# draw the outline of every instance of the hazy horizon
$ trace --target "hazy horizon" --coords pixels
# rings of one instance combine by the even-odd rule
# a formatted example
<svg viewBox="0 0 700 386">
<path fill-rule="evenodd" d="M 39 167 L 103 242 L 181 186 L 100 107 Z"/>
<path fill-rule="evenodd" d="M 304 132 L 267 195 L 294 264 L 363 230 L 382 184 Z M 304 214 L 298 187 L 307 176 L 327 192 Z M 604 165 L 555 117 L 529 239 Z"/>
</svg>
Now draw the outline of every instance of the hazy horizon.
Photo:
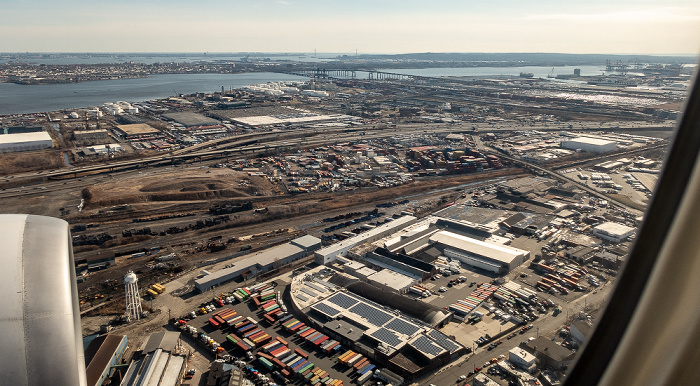
<svg viewBox="0 0 700 386">
<path fill-rule="evenodd" d="M 3 52 L 103 52 L 148 53 L 217 52 L 309 52 L 372 53 L 392 54 L 410 52 L 553 52 L 579 54 L 588 53 L 610 54 L 625 52 L 649 55 L 666 55 L 686 52 L 696 56 L 700 49 L 697 39 L 700 34 L 700 2 L 688 0 L 670 0 L 662 4 L 649 0 L 624 0 L 613 2 L 594 0 L 586 2 L 539 0 L 528 2 L 505 0 L 498 2 L 471 2 L 444 0 L 427 4 L 423 1 L 360 0 L 351 2 L 332 0 L 320 3 L 308 0 L 265 0 L 249 2 L 215 0 L 195 3 L 180 0 L 141 2 L 127 0 L 117 3 L 100 0 L 72 0 L 65 2 L 43 0 L 11 1 L 5 3 L 0 18 L 0 38 Z"/>
<path fill-rule="evenodd" d="M 266 54 L 279 55 L 344 55 L 353 56 L 357 53 L 354 51 L 341 52 L 333 51 L 324 52 L 320 51 L 298 51 L 293 50 L 289 51 L 0 51 L 0 55 L 19 55 L 42 54 L 74 54 L 78 55 L 93 54 L 103 55 L 110 54 L 124 55 L 131 54 L 150 54 L 163 55 L 174 54 L 200 55 L 204 54 L 221 55 L 247 55 L 258 54 L 262 55 Z M 367 55 L 404 55 L 427 54 L 547 54 L 570 55 L 602 55 L 625 56 L 633 55 L 656 56 L 698 56 L 700 53 L 667 53 L 613 52 L 609 53 L 597 52 L 584 52 L 580 53 L 566 52 L 546 52 L 542 51 L 536 52 L 525 51 L 517 52 L 493 51 L 494 52 L 478 51 L 416 51 L 414 52 L 357 52 L 358 56 Z"/>
</svg>

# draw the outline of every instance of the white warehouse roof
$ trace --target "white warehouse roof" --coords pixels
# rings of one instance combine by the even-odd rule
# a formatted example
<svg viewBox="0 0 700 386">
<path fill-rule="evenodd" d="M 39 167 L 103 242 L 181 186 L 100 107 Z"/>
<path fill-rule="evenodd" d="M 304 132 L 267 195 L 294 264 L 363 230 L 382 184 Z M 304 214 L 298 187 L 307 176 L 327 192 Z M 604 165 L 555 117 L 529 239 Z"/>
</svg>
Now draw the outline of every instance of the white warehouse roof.
<svg viewBox="0 0 700 386">
<path fill-rule="evenodd" d="M 50 135 L 44 131 L 39 132 L 22 133 L 10 134 L 6 134 L 0 135 L 0 144 L 11 144 L 23 142 L 51 141 Z"/>
<path fill-rule="evenodd" d="M 0 152 L 5 151 L 40 150 L 38 149 L 49 148 L 53 146 L 53 142 L 49 134 L 44 131 L 39 132 L 24 133 L 8 134 L 4 134 L 0 135 Z"/>
<path fill-rule="evenodd" d="M 613 222 L 606 222 L 594 227 L 594 231 L 602 232 L 608 235 L 615 236 L 623 236 L 628 235 L 634 232 L 635 228 L 624 225 L 619 223 Z"/>
<path fill-rule="evenodd" d="M 586 137 L 579 137 L 572 139 L 565 142 L 574 142 L 593 145 L 599 146 L 603 146 L 607 145 L 616 144 L 616 142 L 600 138 Z"/>
<path fill-rule="evenodd" d="M 563 140 L 561 143 L 561 147 L 572 150 L 576 149 L 580 149 L 584 151 L 601 153 L 599 152 L 606 152 L 615 150 L 617 147 L 617 142 L 601 138 L 589 137 L 580 137 L 569 140 Z"/>
<path fill-rule="evenodd" d="M 494 260 L 509 266 L 515 261 L 519 259 L 523 259 L 529 255 L 528 251 L 523 250 L 503 245 L 493 244 L 447 231 L 440 231 L 430 237 L 430 242 L 439 243 L 450 247 Z"/>
<path fill-rule="evenodd" d="M 371 282 L 375 282 L 385 286 L 393 289 L 399 292 L 416 283 L 416 280 L 410 277 L 389 269 L 383 269 L 380 271 L 375 273 L 368 276 L 367 279 Z"/>
</svg>

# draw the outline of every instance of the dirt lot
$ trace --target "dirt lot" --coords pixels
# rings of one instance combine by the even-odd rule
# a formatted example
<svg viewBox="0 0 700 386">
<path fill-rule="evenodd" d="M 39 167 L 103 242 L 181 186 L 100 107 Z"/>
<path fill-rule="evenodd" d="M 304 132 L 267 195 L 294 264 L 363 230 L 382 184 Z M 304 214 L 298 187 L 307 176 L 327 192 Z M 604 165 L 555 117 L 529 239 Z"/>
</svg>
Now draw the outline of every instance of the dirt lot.
<svg viewBox="0 0 700 386">
<path fill-rule="evenodd" d="M 162 206 L 164 202 L 206 200 L 220 198 L 237 198 L 255 196 L 267 196 L 271 194 L 273 186 L 265 177 L 251 176 L 247 173 L 224 168 L 209 168 L 207 169 L 187 169 L 174 171 L 170 173 L 142 177 L 138 175 L 125 181 L 121 179 L 100 183 L 90 187 L 93 197 L 89 206 L 93 211 L 100 208 L 113 205 L 149 202 L 156 202 L 156 206 Z"/>
<path fill-rule="evenodd" d="M 57 150 L 43 150 L 37 151 L 4 154 L 0 154 L 0 169 L 3 175 L 8 175 L 32 171 L 53 169 L 57 169 L 64 166 L 63 153 Z"/>
</svg>

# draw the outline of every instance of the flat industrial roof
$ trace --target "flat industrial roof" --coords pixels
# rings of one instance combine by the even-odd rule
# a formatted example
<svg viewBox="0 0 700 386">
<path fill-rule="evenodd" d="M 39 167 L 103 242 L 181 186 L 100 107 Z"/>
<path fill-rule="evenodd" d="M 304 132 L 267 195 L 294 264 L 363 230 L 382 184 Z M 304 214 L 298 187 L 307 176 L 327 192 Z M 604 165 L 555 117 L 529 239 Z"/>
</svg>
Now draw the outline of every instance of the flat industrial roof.
<svg viewBox="0 0 700 386">
<path fill-rule="evenodd" d="M 369 267 L 366 267 L 366 266 L 356 270 L 356 273 L 362 276 L 368 277 L 377 273 L 377 271 Z"/>
<path fill-rule="evenodd" d="M 287 243 L 250 255 L 246 258 L 233 263 L 231 267 L 220 270 L 195 280 L 195 283 L 200 286 L 213 280 L 217 280 L 245 268 L 257 265 L 264 266 L 270 264 L 279 259 L 282 260 L 294 254 L 306 251 L 304 249 L 292 244 Z"/>
<path fill-rule="evenodd" d="M 329 120 L 345 119 L 350 117 L 346 115 L 320 115 L 309 113 L 299 113 L 297 114 L 269 115 L 261 116 L 253 116 L 234 118 L 231 120 L 233 121 L 251 126 L 260 126 L 289 123 L 305 123 Z"/>
<path fill-rule="evenodd" d="M 522 348 L 518 347 L 515 347 L 508 352 L 520 358 L 524 361 L 527 362 L 531 362 L 536 360 L 535 356 L 531 354 Z"/>
<path fill-rule="evenodd" d="M 332 319 L 324 324 L 324 326 L 345 336 L 354 338 L 353 342 L 359 340 L 363 335 L 376 341 L 387 347 L 399 349 L 408 343 L 430 360 L 448 351 L 453 352 L 463 348 L 458 343 L 436 330 L 421 323 L 417 323 L 401 314 L 381 306 L 365 298 L 350 292 L 336 292 L 326 298 L 311 305 L 310 307 Z"/>
<path fill-rule="evenodd" d="M 608 234 L 613 235 L 619 235 L 621 236 L 633 232 L 635 228 L 627 226 L 626 225 L 614 222 L 606 222 L 594 227 L 594 230 L 602 231 Z"/>
<path fill-rule="evenodd" d="M 156 133 L 160 133 L 159 130 L 145 123 L 139 123 L 135 124 L 120 125 L 116 126 L 118 130 L 122 131 L 125 135 L 144 135 Z"/>
<path fill-rule="evenodd" d="M 392 270 L 388 269 L 383 269 L 367 277 L 367 279 L 381 284 L 393 289 L 400 290 L 409 286 L 413 285 L 415 283 L 415 279 Z"/>
<path fill-rule="evenodd" d="M 396 229 L 404 226 L 416 220 L 416 217 L 407 215 L 376 227 L 366 232 L 361 233 L 357 235 L 341 241 L 319 250 L 316 253 L 323 256 L 331 255 L 345 248 L 351 248 L 362 243 L 371 238 L 388 230 Z"/>
<path fill-rule="evenodd" d="M 215 119 L 200 114 L 189 112 L 177 112 L 173 113 L 167 113 L 162 115 L 187 127 L 194 126 L 204 126 L 211 125 L 220 124 L 221 122 Z"/>
<path fill-rule="evenodd" d="M 25 142 L 46 141 L 50 141 L 52 140 L 49 134 L 44 131 L 39 132 L 24 133 L 8 134 L 0 134 L 0 144 L 8 144 Z"/>
<path fill-rule="evenodd" d="M 180 337 L 181 333 L 179 332 L 162 331 L 162 332 L 153 333 L 149 338 L 143 350 L 144 353 L 149 353 L 159 348 L 165 351 L 172 352 L 175 348 Z"/>
<path fill-rule="evenodd" d="M 352 260 L 349 261 L 345 263 L 345 267 L 347 267 L 354 270 L 357 270 L 365 267 L 365 265 L 359 262 Z"/>
<path fill-rule="evenodd" d="M 442 244 L 477 255 L 489 258 L 510 265 L 516 258 L 526 256 L 529 252 L 524 250 L 502 245 L 493 244 L 447 231 L 440 231 L 430 237 L 430 241 Z"/>
<path fill-rule="evenodd" d="M 557 361 L 565 360 L 573 355 L 574 353 L 558 344 L 543 336 L 539 336 L 539 337 L 533 340 L 526 342 L 526 345 L 532 350 L 544 354 Z"/>
<path fill-rule="evenodd" d="M 594 145 L 598 145 L 602 146 L 603 145 L 616 144 L 616 142 L 614 141 L 604 139 L 600 138 L 584 137 L 579 137 L 569 140 L 564 141 L 567 142 L 573 142 L 584 143 Z"/>
<path fill-rule="evenodd" d="M 321 239 L 318 238 L 310 235 L 306 235 L 292 240 L 290 242 L 300 247 L 307 249 L 312 247 L 320 243 L 321 243 Z"/>
</svg>

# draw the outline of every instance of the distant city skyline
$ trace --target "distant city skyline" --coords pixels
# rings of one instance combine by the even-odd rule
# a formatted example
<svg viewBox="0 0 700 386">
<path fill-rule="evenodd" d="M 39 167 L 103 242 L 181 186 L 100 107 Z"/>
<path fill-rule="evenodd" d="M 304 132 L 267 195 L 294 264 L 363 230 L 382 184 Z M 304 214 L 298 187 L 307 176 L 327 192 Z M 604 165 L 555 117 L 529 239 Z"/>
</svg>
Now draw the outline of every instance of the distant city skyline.
<svg viewBox="0 0 700 386">
<path fill-rule="evenodd" d="M 594 0 L 585 2 L 540 0 L 526 2 L 513 0 L 475 2 L 458 0 L 426 1 L 359 0 L 355 1 L 263 0 L 250 2 L 217 0 L 197 2 L 179 0 L 139 2 L 132 0 L 117 2 L 74 0 L 58 2 L 45 0 L 5 1 L 0 18 L 0 52 L 295 52 L 358 53 L 473 52 L 541 52 L 618 54 L 697 55 L 700 50 L 700 2 L 690 0 L 650 1 L 610 1 Z"/>
</svg>

